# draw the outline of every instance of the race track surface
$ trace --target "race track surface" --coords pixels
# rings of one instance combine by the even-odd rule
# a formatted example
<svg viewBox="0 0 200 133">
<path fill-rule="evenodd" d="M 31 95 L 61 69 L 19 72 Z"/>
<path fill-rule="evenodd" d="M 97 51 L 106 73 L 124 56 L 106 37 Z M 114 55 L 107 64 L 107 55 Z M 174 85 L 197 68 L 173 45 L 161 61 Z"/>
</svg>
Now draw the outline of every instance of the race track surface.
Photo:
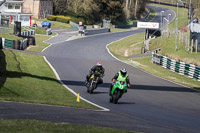
<svg viewBox="0 0 200 133">
<path fill-rule="evenodd" d="M 86 37 L 79 39 L 59 43 L 53 42 L 53 39 L 48 41 L 54 44 L 51 46 L 42 53 L 58 73 L 62 82 L 77 93 L 79 93 L 84 98 L 103 107 L 110 109 L 109 112 L 86 110 L 52 106 L 47 106 L 41 105 L 20 103 L 4 102 L 0 102 L 0 118 L 24 118 L 35 119 L 59 122 L 67 122 L 79 124 L 85 124 L 112 127 L 150 133 L 183 133 L 181 132 L 190 133 L 198 133 L 200 130 L 200 96 L 199 92 L 151 75 L 125 63 L 119 61 L 110 55 L 106 47 L 110 43 L 131 35 L 144 32 L 143 28 L 138 30 L 116 33 L 110 33 Z M 131 87 L 125 95 L 119 100 L 119 104 L 113 104 L 109 103 L 109 97 L 108 92 L 111 79 L 122 67 L 126 68 L 130 77 Z M 105 70 L 104 83 L 97 88 L 94 92 L 94 94 L 88 94 L 84 85 L 85 78 L 88 73 L 90 68 L 98 62 L 101 61 Z M 163 16 L 167 16 L 168 12 L 172 14 L 170 20 L 172 20 L 175 16 L 174 12 L 164 8 L 154 7 L 158 15 L 154 18 L 153 22 L 160 22 L 160 12 L 164 10 Z M 6 115 L 7 113 L 12 113 L 14 117 Z"/>
</svg>

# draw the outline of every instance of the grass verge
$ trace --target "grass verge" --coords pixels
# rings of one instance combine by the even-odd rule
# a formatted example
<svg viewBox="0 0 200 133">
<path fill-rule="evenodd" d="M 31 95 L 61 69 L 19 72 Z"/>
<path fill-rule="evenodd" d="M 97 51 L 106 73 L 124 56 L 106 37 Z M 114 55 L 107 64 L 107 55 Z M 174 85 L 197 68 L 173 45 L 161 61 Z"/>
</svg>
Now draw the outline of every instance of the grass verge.
<svg viewBox="0 0 200 133">
<path fill-rule="evenodd" d="M 9 34 L 6 34 L 0 33 L 0 37 L 12 40 L 23 40 L 23 38 L 13 35 Z"/>
<path fill-rule="evenodd" d="M 76 97 L 71 93 L 64 88 L 58 81 L 55 76 L 53 72 L 48 65 L 41 56 L 29 54 L 7 50 L 2 50 L 0 54 L 1 59 L 0 60 L 1 71 L 0 84 L 0 100 L 4 100 L 24 102 L 40 103 L 45 104 L 57 105 L 74 107 L 95 109 L 97 108 L 83 101 L 79 102 L 81 103 L 76 102 Z"/>
<path fill-rule="evenodd" d="M 12 132 L 19 133 L 39 133 L 37 132 L 44 133 L 62 133 L 60 132 L 67 133 L 134 133 L 129 131 L 124 130 L 120 130 L 116 129 L 99 127 L 95 126 L 87 126 L 64 123 L 61 123 L 45 122 L 34 120 L 8 120 L 0 119 L 0 128 L 2 133 L 14 133 Z"/>
<path fill-rule="evenodd" d="M 36 46 L 29 46 L 28 50 L 31 51 L 40 52 L 45 48 L 48 46 L 49 46 L 49 44 L 44 42 L 46 40 L 47 40 L 53 36 L 54 35 L 49 36 L 45 35 L 34 35 L 34 36 L 36 40 Z"/>
<path fill-rule="evenodd" d="M 165 55 L 173 59 L 188 63 L 200 66 L 200 53 L 198 52 L 199 53 L 191 52 L 192 51 L 187 52 L 187 46 L 185 46 L 185 42 L 183 45 L 179 39 L 177 45 L 178 51 L 175 51 L 175 35 L 171 35 L 169 39 L 168 40 L 160 38 L 159 38 L 152 40 L 151 41 L 149 46 L 151 50 L 152 49 L 161 48 L 162 50 L 158 53 L 164 55 Z"/>
<path fill-rule="evenodd" d="M 113 55 L 117 57 L 121 57 L 130 56 L 136 55 L 141 53 L 141 48 L 143 45 L 144 33 L 139 34 L 133 35 L 119 41 L 115 42 L 111 45 L 108 46 L 108 47 Z"/>
<path fill-rule="evenodd" d="M 52 21 L 40 19 L 33 18 L 33 20 L 39 21 L 37 22 L 40 23 L 44 21 L 47 22 L 51 22 L 51 28 L 65 29 L 70 29 L 71 27 L 71 25 L 66 23 L 59 22 L 55 21 Z"/>
</svg>

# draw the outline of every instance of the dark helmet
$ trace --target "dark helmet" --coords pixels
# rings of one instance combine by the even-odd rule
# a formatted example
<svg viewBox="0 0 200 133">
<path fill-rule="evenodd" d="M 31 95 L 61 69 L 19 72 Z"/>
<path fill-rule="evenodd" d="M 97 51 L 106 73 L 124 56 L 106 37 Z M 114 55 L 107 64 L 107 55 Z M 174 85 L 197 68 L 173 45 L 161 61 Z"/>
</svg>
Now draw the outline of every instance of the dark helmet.
<svg viewBox="0 0 200 133">
<path fill-rule="evenodd" d="M 121 74 L 123 77 L 127 74 L 127 70 L 125 68 L 121 68 L 120 70 Z"/>
<path fill-rule="evenodd" d="M 102 63 L 100 62 L 99 61 L 96 65 L 99 67 L 102 67 Z"/>
</svg>

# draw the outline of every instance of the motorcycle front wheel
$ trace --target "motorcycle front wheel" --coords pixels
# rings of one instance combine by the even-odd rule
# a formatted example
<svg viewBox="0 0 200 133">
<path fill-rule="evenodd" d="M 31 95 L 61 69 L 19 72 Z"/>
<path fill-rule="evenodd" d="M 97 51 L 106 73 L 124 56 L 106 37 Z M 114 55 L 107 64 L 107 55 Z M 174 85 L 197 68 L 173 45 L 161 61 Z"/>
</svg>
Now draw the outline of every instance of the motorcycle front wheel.
<svg viewBox="0 0 200 133">
<path fill-rule="evenodd" d="M 113 103 L 116 104 L 117 104 L 120 97 L 120 93 L 121 95 L 120 91 L 116 91 L 113 96 Z"/>
</svg>

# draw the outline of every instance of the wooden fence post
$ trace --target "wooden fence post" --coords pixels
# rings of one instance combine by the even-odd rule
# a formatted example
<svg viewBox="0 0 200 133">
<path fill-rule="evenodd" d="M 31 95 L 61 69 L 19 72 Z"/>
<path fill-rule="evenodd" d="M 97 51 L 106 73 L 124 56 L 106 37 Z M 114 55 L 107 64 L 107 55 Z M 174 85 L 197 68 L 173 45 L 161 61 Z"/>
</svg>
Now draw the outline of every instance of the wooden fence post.
<svg viewBox="0 0 200 133">
<path fill-rule="evenodd" d="M 195 46 L 196 54 L 198 50 L 197 49 L 198 42 L 196 38 L 195 44 L 196 48 Z"/>
<path fill-rule="evenodd" d="M 184 45 L 184 35 L 182 31 L 182 45 Z"/>
<path fill-rule="evenodd" d="M 186 36 L 185 37 L 185 48 L 187 48 L 188 44 L 188 40 Z"/>
<path fill-rule="evenodd" d="M 193 50 L 193 42 L 194 40 L 192 38 L 191 47 L 191 54 Z"/>
</svg>

